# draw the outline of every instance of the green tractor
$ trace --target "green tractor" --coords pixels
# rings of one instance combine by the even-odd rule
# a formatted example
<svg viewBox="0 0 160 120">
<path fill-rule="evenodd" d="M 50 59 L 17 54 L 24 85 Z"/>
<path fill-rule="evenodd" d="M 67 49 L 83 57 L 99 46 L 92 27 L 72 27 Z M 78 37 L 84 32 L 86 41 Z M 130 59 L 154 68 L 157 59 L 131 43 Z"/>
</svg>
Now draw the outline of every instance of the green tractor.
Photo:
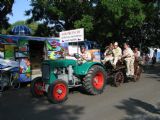
<svg viewBox="0 0 160 120">
<path fill-rule="evenodd" d="M 80 87 L 78 86 L 83 86 L 87 93 L 91 95 L 96 95 L 102 93 L 105 87 L 106 83 L 106 72 L 104 67 L 102 63 L 96 62 L 90 62 L 80 63 L 76 60 L 66 59 L 60 59 L 56 60 L 45 60 L 42 64 L 42 77 L 38 77 L 33 80 L 31 84 L 31 91 L 32 95 L 36 97 L 40 97 L 47 93 L 48 100 L 53 103 L 61 103 L 67 100 L 68 92 L 69 92 L 69 88 Z"/>
</svg>

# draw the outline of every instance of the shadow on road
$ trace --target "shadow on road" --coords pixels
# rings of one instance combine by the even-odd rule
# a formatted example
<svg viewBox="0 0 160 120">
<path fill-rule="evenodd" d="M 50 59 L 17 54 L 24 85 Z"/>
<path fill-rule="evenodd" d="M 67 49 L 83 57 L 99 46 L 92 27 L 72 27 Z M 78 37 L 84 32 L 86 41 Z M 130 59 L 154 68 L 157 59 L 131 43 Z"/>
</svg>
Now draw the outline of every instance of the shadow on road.
<svg viewBox="0 0 160 120">
<path fill-rule="evenodd" d="M 120 103 L 123 105 L 118 105 L 115 107 L 121 110 L 123 110 L 127 113 L 128 117 L 123 118 L 122 120 L 160 120 L 160 117 L 157 116 L 160 116 L 160 108 L 156 108 L 156 107 L 148 103 L 137 99 L 132 98 L 128 98 L 130 99 L 124 100 Z M 150 115 L 153 114 L 155 115 Z"/>
<path fill-rule="evenodd" d="M 67 105 L 63 104 L 59 105 L 52 104 L 47 101 L 45 97 L 39 99 L 33 98 L 32 98 L 30 94 L 29 89 L 20 89 L 22 90 L 12 91 L 8 91 L 1 97 L 0 98 L 0 120 L 41 120 L 77 120 L 81 119 L 78 117 L 82 114 L 83 114 L 84 107 L 79 106 L 75 105 Z"/>
</svg>

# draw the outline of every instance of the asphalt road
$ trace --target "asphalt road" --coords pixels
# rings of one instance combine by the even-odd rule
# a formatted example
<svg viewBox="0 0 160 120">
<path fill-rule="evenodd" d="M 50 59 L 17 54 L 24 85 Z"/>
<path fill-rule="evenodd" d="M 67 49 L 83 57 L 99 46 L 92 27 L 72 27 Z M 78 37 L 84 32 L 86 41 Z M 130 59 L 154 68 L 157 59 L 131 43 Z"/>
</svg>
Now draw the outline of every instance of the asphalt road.
<svg viewBox="0 0 160 120">
<path fill-rule="evenodd" d="M 9 90 L 4 92 L 3 96 L 0 97 L 0 120 L 160 120 L 160 66 L 158 67 L 151 67 L 143 73 L 141 80 L 137 82 L 132 82 L 126 83 L 119 87 L 118 88 L 108 85 L 105 90 L 103 94 L 95 96 L 89 96 L 85 94 L 78 91 L 74 91 L 69 94 L 69 98 L 65 104 L 59 105 L 52 104 L 48 102 L 46 97 L 40 98 L 41 99 L 32 98 L 28 88 L 22 88 L 18 90 Z"/>
</svg>

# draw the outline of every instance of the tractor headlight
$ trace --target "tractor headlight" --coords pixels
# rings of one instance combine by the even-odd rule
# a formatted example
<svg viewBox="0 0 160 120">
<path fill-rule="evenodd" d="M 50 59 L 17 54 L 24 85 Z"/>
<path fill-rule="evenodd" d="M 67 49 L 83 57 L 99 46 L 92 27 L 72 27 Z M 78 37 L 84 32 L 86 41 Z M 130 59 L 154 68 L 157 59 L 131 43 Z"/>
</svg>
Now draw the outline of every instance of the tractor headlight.
<svg viewBox="0 0 160 120">
<path fill-rule="evenodd" d="M 54 74 L 57 74 L 58 73 L 58 69 L 56 68 L 54 68 Z"/>
</svg>

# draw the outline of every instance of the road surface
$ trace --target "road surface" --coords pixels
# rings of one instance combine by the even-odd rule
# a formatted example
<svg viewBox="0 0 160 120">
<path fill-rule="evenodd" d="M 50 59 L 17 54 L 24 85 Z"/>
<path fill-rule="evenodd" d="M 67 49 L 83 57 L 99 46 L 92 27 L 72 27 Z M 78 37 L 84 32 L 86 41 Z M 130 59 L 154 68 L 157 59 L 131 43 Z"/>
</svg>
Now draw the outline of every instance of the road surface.
<svg viewBox="0 0 160 120">
<path fill-rule="evenodd" d="M 5 91 L 3 95 L 0 98 L 0 120 L 160 120 L 160 66 L 155 67 L 151 67 L 143 73 L 141 80 L 137 82 L 132 82 L 126 83 L 119 87 L 118 88 L 108 85 L 105 90 L 103 94 L 95 96 L 89 96 L 81 92 L 77 91 L 71 92 L 68 97 L 69 97 L 67 101 L 63 104 L 59 105 L 52 104 L 48 102 L 46 97 L 40 98 L 41 99 L 32 98 L 28 88 L 22 88 L 18 90 L 12 90 Z"/>
</svg>

